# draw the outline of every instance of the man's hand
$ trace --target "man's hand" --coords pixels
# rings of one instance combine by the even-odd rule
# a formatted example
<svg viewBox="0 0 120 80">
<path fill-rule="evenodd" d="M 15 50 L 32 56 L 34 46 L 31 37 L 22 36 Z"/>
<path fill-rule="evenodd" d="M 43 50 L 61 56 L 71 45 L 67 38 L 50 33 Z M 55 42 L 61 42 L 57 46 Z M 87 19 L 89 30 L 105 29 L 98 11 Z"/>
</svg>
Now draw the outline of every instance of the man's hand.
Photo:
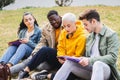
<svg viewBox="0 0 120 80">
<path fill-rule="evenodd" d="M 79 64 L 80 64 L 84 67 L 88 65 L 89 65 L 89 58 L 85 57 L 80 57 L 80 61 Z"/>
</svg>

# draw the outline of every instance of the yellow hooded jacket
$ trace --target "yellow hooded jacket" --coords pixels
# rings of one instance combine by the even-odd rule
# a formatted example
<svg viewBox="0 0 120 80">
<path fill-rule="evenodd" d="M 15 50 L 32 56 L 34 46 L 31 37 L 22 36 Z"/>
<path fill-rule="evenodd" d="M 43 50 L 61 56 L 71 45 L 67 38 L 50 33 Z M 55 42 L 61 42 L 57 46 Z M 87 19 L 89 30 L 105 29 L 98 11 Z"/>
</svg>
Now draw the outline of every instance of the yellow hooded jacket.
<svg viewBox="0 0 120 80">
<path fill-rule="evenodd" d="M 68 40 L 66 37 L 67 33 L 65 30 L 66 29 L 63 29 L 59 37 L 59 39 L 57 49 L 58 53 L 57 51 L 57 56 L 73 56 L 78 57 L 83 55 L 85 51 L 85 47 L 87 35 L 86 36 L 87 33 L 83 26 L 82 22 L 80 21 L 76 21 L 76 25 L 77 29 L 76 30 L 73 34 L 72 37 L 71 36 Z"/>
</svg>

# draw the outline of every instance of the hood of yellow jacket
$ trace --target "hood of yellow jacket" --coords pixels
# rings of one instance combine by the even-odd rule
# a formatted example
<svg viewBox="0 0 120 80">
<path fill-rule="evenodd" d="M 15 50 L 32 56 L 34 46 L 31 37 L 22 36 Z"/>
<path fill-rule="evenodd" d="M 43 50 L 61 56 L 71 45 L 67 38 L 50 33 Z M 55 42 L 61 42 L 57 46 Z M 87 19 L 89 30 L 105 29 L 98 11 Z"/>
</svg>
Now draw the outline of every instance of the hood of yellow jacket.
<svg viewBox="0 0 120 80">
<path fill-rule="evenodd" d="M 81 21 L 79 19 L 78 21 L 77 19 L 76 24 L 77 29 L 76 30 L 70 38 L 75 38 L 81 35 L 83 35 L 83 36 L 87 33 Z M 65 29 L 64 28 L 63 33 L 67 35 L 67 33 Z"/>
</svg>

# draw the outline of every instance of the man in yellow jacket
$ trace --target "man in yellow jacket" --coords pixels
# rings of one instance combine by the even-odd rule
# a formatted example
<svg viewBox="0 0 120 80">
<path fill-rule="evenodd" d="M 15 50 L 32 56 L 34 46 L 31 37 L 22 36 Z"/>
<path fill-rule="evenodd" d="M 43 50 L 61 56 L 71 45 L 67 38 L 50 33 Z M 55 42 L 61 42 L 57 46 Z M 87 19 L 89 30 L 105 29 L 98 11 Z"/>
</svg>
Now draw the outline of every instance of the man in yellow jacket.
<svg viewBox="0 0 120 80">
<path fill-rule="evenodd" d="M 39 50 L 39 54 L 35 54 L 29 63 L 28 62 L 27 69 L 29 68 L 29 72 L 34 69 L 40 64 L 45 61 L 49 63 L 54 69 L 57 65 L 58 68 L 64 63 L 65 59 L 57 58 L 58 55 L 58 57 L 63 56 L 70 56 L 79 57 L 83 55 L 85 51 L 86 37 L 86 32 L 81 22 L 80 21 L 76 21 L 76 16 L 74 14 L 70 13 L 66 13 L 62 18 L 62 21 L 64 29 L 62 31 L 59 37 L 57 49 L 57 51 L 48 47 L 44 47 Z M 38 73 L 35 79 L 43 80 L 43 79 L 47 78 L 51 78 L 51 75 L 53 79 L 53 76 L 50 74 L 44 76 L 42 75 L 38 75 Z M 26 71 L 28 70 L 24 69 L 25 72 L 28 72 Z"/>
</svg>

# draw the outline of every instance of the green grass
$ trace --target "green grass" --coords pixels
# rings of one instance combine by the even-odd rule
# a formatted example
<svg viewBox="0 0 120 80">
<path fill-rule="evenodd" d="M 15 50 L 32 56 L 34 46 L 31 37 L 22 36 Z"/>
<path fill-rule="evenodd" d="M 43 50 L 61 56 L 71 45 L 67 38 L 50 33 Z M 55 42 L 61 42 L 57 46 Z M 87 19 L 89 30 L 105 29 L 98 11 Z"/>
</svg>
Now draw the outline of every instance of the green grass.
<svg viewBox="0 0 120 80">
<path fill-rule="evenodd" d="M 0 11 L 0 56 L 4 53 L 5 49 L 9 46 L 6 44 L 10 41 L 17 39 L 17 33 L 16 33 L 20 22 L 22 18 L 22 14 L 27 11 L 32 12 L 33 14 L 36 18 L 37 19 L 40 26 L 41 28 L 45 23 L 46 21 L 47 23 L 47 19 L 46 16 L 49 10 L 53 10 L 53 9 L 58 11 L 61 16 L 65 13 L 67 12 L 71 12 L 77 15 L 77 17 L 78 17 L 80 13 L 87 9 L 95 9 L 99 11 L 100 13 L 102 22 L 109 26 L 110 27 L 118 33 L 120 39 L 120 6 L 115 7 L 105 6 L 101 6 L 97 5 L 99 6 L 94 6 L 78 7 L 60 7 L 44 8 L 27 8 L 15 10 L 11 10 L 5 11 L 7 10 Z M 119 70 L 120 68 L 120 53 L 119 56 L 117 64 L 118 63 Z"/>
</svg>

